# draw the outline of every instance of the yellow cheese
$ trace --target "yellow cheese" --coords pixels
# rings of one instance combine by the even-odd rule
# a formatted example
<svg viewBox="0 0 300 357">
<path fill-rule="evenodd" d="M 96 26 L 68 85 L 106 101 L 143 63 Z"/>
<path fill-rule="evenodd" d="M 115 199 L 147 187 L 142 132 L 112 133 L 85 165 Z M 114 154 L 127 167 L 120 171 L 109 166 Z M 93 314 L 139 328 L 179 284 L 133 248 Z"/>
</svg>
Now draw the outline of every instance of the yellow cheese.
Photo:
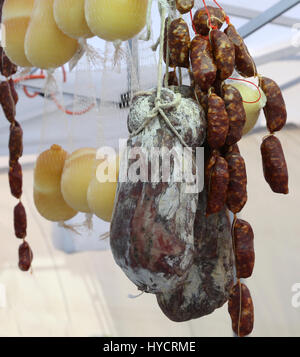
<svg viewBox="0 0 300 357">
<path fill-rule="evenodd" d="M 119 158 L 117 155 L 116 163 L 105 163 L 105 165 L 111 165 L 110 169 L 112 173 L 112 177 L 106 182 L 101 182 L 105 180 L 103 180 L 96 174 L 90 183 L 87 194 L 87 199 L 90 210 L 98 217 L 103 220 L 109 222 L 111 221 L 114 204 L 115 197 L 119 172 Z"/>
<path fill-rule="evenodd" d="M 32 15 L 25 38 L 25 53 L 27 58 L 32 65 L 43 69 L 56 68 L 63 65 L 71 59 L 77 51 L 78 43 L 76 40 L 71 38 L 66 35 L 58 28 L 54 19 L 53 10 L 53 4 L 54 0 L 36 0 L 34 6 Z"/>
<path fill-rule="evenodd" d="M 92 32 L 99 37 L 105 40 L 110 41 L 120 40 L 124 41 L 134 37 L 143 29 L 146 23 L 146 19 L 148 0 L 85 0 L 85 14 L 88 25 Z"/>
<path fill-rule="evenodd" d="M 61 178 L 65 161 L 67 157 L 67 152 L 57 145 L 54 145 L 49 149 L 40 154 L 36 162 L 34 173 L 34 203 L 39 213 L 48 220 L 57 222 L 60 221 L 64 221 L 70 219 L 78 213 L 67 205 L 63 198 L 61 191 Z"/>
<path fill-rule="evenodd" d="M 85 19 L 84 4 L 85 0 L 54 0 L 54 16 L 56 23 L 60 30 L 70 37 L 77 39 L 82 38 L 88 38 L 94 36 L 90 30 L 87 24 Z"/>
<path fill-rule="evenodd" d="M 244 103 L 244 107 L 246 112 L 247 120 L 243 131 L 243 135 L 245 135 L 251 131 L 255 126 L 261 113 L 261 109 L 266 105 L 266 97 L 264 93 L 260 87 L 260 89 L 262 96 L 258 102 L 254 103 Z M 259 98 L 259 94 L 257 88 L 253 86 L 242 83 L 238 83 L 234 82 L 235 83 L 229 83 L 239 90 L 244 101 L 249 102 L 255 102 Z"/>
<path fill-rule="evenodd" d="M 24 45 L 25 35 L 27 30 L 31 15 L 33 10 L 34 0 L 5 0 L 3 7 L 2 13 L 3 33 L 2 41 L 5 48 L 5 52 L 11 61 L 17 65 L 23 67 L 31 67 L 31 63 L 27 59 L 25 55 Z"/>
<path fill-rule="evenodd" d="M 88 205 L 87 198 L 87 193 L 88 187 L 91 181 L 95 174 L 96 166 L 96 149 L 88 148 L 82 148 L 72 153 L 66 160 L 61 181 L 61 188 L 63 196 L 68 205 L 77 211 L 83 212 L 90 213 L 90 209 Z"/>
</svg>

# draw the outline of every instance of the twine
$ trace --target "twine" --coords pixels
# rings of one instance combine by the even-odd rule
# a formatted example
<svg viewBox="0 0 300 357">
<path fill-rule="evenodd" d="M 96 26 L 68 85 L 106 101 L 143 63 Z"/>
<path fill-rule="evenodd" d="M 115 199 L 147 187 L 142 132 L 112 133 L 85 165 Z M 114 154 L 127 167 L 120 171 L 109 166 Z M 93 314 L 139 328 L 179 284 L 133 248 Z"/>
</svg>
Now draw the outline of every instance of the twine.
<svg viewBox="0 0 300 357">
<path fill-rule="evenodd" d="M 161 103 L 162 85 L 162 79 L 161 81 L 162 73 L 163 51 L 164 43 L 165 21 L 167 11 L 167 7 L 161 6 L 160 10 L 161 22 L 160 38 L 159 45 L 160 43 L 159 63 L 158 68 L 157 89 L 157 93 L 154 107 L 146 118 L 145 122 L 140 126 L 137 130 L 130 134 L 130 138 L 134 137 L 140 133 L 149 125 L 153 118 L 157 117 L 160 114 L 167 126 L 171 131 L 178 139 L 184 147 L 189 148 L 189 147 L 173 125 L 171 123 L 164 110 L 168 109 L 177 108 L 181 101 L 181 96 L 178 92 L 177 94 L 173 93 L 173 100 L 168 103 Z M 153 91 L 141 92 L 136 93 L 135 96 L 148 95 L 152 95 L 155 88 Z M 161 3 L 158 4 L 161 5 Z"/>
</svg>

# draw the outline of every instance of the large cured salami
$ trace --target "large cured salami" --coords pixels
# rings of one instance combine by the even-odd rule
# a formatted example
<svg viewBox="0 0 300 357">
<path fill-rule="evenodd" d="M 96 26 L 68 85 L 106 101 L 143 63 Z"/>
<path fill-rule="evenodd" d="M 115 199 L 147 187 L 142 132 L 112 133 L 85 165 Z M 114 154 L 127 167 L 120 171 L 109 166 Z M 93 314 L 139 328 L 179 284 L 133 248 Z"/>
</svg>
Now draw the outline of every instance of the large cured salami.
<svg viewBox="0 0 300 357">
<path fill-rule="evenodd" d="M 222 306 L 228 299 L 233 282 L 233 259 L 230 224 L 228 211 L 225 209 L 214 215 L 206 216 L 206 193 L 202 192 L 199 196 L 198 208 L 194 225 L 195 253 L 194 262 L 187 277 L 182 284 L 171 290 L 157 295 L 157 300 L 161 309 L 168 318 L 176 322 L 181 322 L 202 317 L 211 313 L 216 309 Z"/>
<path fill-rule="evenodd" d="M 149 172 L 148 182 L 136 181 L 119 182 L 116 196 L 113 216 L 111 224 L 111 247 L 115 260 L 131 281 L 135 283 L 140 290 L 152 293 L 159 293 L 173 288 L 179 283 L 184 280 L 193 262 L 194 248 L 194 224 L 198 202 L 198 193 L 188 193 L 189 184 L 183 176 L 182 182 L 176 182 L 175 171 L 175 159 L 170 159 L 170 178 L 168 182 L 162 182 L 162 170 L 160 170 L 159 182 L 151 182 L 151 172 L 150 157 L 144 160 Z M 188 146 L 192 148 L 201 146 L 205 138 L 205 123 L 204 114 L 201 108 L 193 99 L 186 97 L 186 88 L 182 91 L 182 95 L 179 105 L 164 111 L 173 126 Z M 155 116 L 141 133 L 128 140 L 127 149 L 142 148 L 148 153 L 154 148 L 182 149 L 182 144 L 160 116 Z M 141 95 L 134 98 L 128 120 L 128 127 L 130 132 L 137 130 L 144 122 L 155 106 L 156 92 L 152 94 Z M 174 93 L 167 89 L 163 89 L 161 102 L 166 105 L 174 100 Z M 138 159 L 123 159 L 121 163 L 120 171 L 122 172 L 124 164 L 128 166 L 127 173 L 132 165 L 136 163 Z"/>
</svg>

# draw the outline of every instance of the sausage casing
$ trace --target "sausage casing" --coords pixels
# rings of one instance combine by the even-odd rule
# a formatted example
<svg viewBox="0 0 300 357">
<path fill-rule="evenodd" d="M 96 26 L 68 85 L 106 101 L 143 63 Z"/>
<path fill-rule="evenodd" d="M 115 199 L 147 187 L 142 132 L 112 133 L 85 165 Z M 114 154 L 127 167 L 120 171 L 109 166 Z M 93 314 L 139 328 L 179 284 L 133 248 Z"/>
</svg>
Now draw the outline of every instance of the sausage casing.
<svg viewBox="0 0 300 357">
<path fill-rule="evenodd" d="M 264 113 L 266 118 L 268 130 L 272 133 L 279 131 L 285 126 L 287 119 L 287 114 L 285 102 L 280 88 L 273 80 L 266 77 L 260 77 L 260 85 L 265 94 L 267 98 L 267 102 L 264 108 Z"/>
<path fill-rule="evenodd" d="M 27 225 L 27 220 L 25 208 L 21 202 L 20 202 L 15 206 L 14 211 L 14 222 L 15 236 L 18 238 L 23 239 L 26 237 Z"/>
<path fill-rule="evenodd" d="M 232 320 L 232 328 L 235 333 L 240 337 L 244 337 L 248 335 L 252 332 L 254 323 L 254 308 L 250 292 L 246 285 L 239 282 L 233 286 L 230 297 L 228 303 L 228 310 Z"/>
<path fill-rule="evenodd" d="M 265 178 L 271 188 L 275 193 L 288 194 L 289 192 L 288 184 L 289 178 L 287 165 L 282 147 L 279 139 L 272 135 L 264 140 L 261 146 L 261 150 L 263 165 L 263 169 Z"/>
<path fill-rule="evenodd" d="M 234 70 L 235 66 L 235 48 L 233 44 L 225 33 L 219 30 L 212 30 L 210 34 L 214 56 L 218 70 L 218 76 L 220 80 L 225 80 L 231 76 Z"/>
<path fill-rule="evenodd" d="M 235 68 L 242 76 L 247 77 L 252 77 L 256 75 L 257 71 L 255 63 L 250 54 L 246 45 L 244 41 L 235 28 L 231 23 L 225 30 L 226 34 L 233 43 L 235 48 Z"/>
<path fill-rule="evenodd" d="M 4 81 L 0 83 L 0 103 L 1 105 L 6 118 L 11 123 L 14 121 L 16 113 L 15 107 L 15 103 L 12 95 L 9 83 L 6 81 Z"/>
<path fill-rule="evenodd" d="M 187 23 L 181 18 L 172 21 L 169 27 L 168 32 L 168 42 L 170 54 L 170 62 L 173 66 L 180 67 L 189 68 L 190 63 L 189 59 L 190 39 L 189 29 Z"/>
<path fill-rule="evenodd" d="M 228 187 L 229 182 L 229 178 L 228 165 L 225 159 L 219 155 L 213 154 L 209 162 L 206 176 L 208 181 L 208 188 L 209 186 L 207 205 L 206 214 L 207 216 L 213 214 L 220 212 L 225 205 Z"/>
<path fill-rule="evenodd" d="M 20 270 L 24 271 L 28 271 L 30 269 L 33 258 L 33 254 L 31 249 L 29 245 L 25 240 L 19 247 L 19 262 L 18 267 L 19 265 Z"/>
<path fill-rule="evenodd" d="M 21 165 L 17 162 L 13 162 L 15 163 L 10 163 L 9 174 L 9 181 L 11 192 L 11 193 L 14 197 L 18 199 L 21 197 L 22 193 L 22 184 L 23 180 L 22 175 L 22 169 Z"/>
<path fill-rule="evenodd" d="M 226 145 L 230 146 L 237 143 L 241 139 L 243 134 L 243 130 L 246 122 L 246 114 L 244 106 L 242 97 L 239 91 L 234 87 L 230 85 L 223 85 L 223 98 L 229 119 L 229 128 L 228 135 L 226 139 Z"/>
<path fill-rule="evenodd" d="M 22 156 L 23 150 L 23 131 L 19 123 L 15 121 L 14 124 L 11 125 L 10 130 L 9 146 L 10 162 L 15 162 Z"/>
<path fill-rule="evenodd" d="M 252 274 L 254 266 L 255 261 L 254 242 L 254 234 L 251 225 L 247 222 L 241 219 L 237 219 L 234 224 L 233 231 L 233 236 L 234 248 L 236 267 L 236 272 L 237 278 L 249 278 Z"/>
<path fill-rule="evenodd" d="M 228 155 L 227 154 L 226 159 L 228 164 L 229 174 L 230 180 L 229 178 L 229 183 L 226 203 L 230 211 L 235 214 L 241 211 L 245 205 L 247 201 L 247 176 L 245 162 L 241 155 L 236 153 L 232 153 Z"/>
<path fill-rule="evenodd" d="M 214 60 L 211 46 L 210 41 L 200 36 L 196 36 L 191 43 L 191 48 L 190 55 L 192 67 L 195 83 L 200 86 L 201 90 L 206 91 L 212 86 L 216 78 L 217 68 Z"/>
<path fill-rule="evenodd" d="M 209 25 L 208 16 L 205 8 L 203 7 L 198 10 L 194 15 L 193 19 L 193 23 L 195 27 L 197 34 L 201 35 L 206 36 L 209 34 L 209 30 L 210 30 L 208 26 Z M 225 15 L 224 11 L 219 8 L 214 7 L 210 6 L 206 6 L 210 14 L 211 18 L 211 24 L 219 29 L 220 29 L 225 21 L 226 16 Z"/>
<path fill-rule="evenodd" d="M 229 127 L 229 120 L 228 115 L 225 108 L 225 104 L 222 98 L 213 93 L 211 93 L 208 98 L 208 104 L 207 127 L 207 139 L 209 146 L 213 149 L 217 149 L 221 148 L 225 144 L 228 133 Z"/>
<path fill-rule="evenodd" d="M 182 14 L 183 14 L 187 13 L 193 9 L 194 5 L 194 0 L 176 0 L 176 7 L 178 11 Z"/>
</svg>

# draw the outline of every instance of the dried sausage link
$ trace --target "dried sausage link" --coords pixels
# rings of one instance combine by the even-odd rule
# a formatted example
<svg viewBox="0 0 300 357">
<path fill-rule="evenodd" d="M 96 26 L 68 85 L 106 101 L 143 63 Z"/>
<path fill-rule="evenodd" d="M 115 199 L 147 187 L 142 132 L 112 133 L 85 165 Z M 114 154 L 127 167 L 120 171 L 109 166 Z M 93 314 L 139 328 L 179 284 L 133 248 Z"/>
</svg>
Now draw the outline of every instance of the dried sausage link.
<svg viewBox="0 0 300 357">
<path fill-rule="evenodd" d="M 189 29 L 187 23 L 181 18 L 172 21 L 169 27 L 168 32 L 168 42 L 170 54 L 170 62 L 173 66 L 180 67 L 189 68 L 190 64 L 189 58 L 190 42 L 190 38 Z"/>
<path fill-rule="evenodd" d="M 210 41 L 200 36 L 196 36 L 191 43 L 191 48 L 190 55 L 192 67 L 195 83 L 200 86 L 201 90 L 206 91 L 212 86 L 216 78 L 217 68 L 213 56 Z"/>
<path fill-rule="evenodd" d="M 10 80 L 9 78 L 9 83 L 12 97 L 13 97 L 15 105 L 17 104 L 19 99 L 17 91 L 16 91 L 14 82 L 12 78 Z"/>
<path fill-rule="evenodd" d="M 185 14 L 192 10 L 194 6 L 194 0 L 176 0 L 176 7 L 177 9 L 181 14 Z"/>
<path fill-rule="evenodd" d="M 10 159 L 10 163 L 15 162 L 22 156 L 23 152 L 23 131 L 20 125 L 16 120 L 10 127 L 9 149 Z"/>
<path fill-rule="evenodd" d="M 21 165 L 17 162 L 12 162 L 14 163 L 10 163 L 9 174 L 9 181 L 11 193 L 14 197 L 18 199 L 21 197 L 22 193 L 22 169 Z"/>
<path fill-rule="evenodd" d="M 27 225 L 27 221 L 25 208 L 21 202 L 20 202 L 15 206 L 14 211 L 14 222 L 15 236 L 18 238 L 23 239 L 26 237 Z"/>
<path fill-rule="evenodd" d="M 264 175 L 266 180 L 272 189 L 275 193 L 288 194 L 289 192 L 288 184 L 289 178 L 287 165 L 282 147 L 279 139 L 272 135 L 264 140 L 261 146 L 261 150 L 263 166 Z"/>
<path fill-rule="evenodd" d="M 13 75 L 17 72 L 17 66 L 13 63 L 10 60 L 5 53 L 5 52 L 2 48 L 1 59 L 1 67 L 0 65 L 1 73 L 2 75 L 8 78 L 9 77 Z"/>
<path fill-rule="evenodd" d="M 28 271 L 30 269 L 33 258 L 33 254 L 31 249 L 29 245 L 25 240 L 19 247 L 19 262 L 18 267 L 19 265 L 20 270 L 24 271 Z"/>
<path fill-rule="evenodd" d="M 208 16 L 205 8 L 203 7 L 198 10 L 194 15 L 193 19 L 193 23 L 195 27 L 197 34 L 201 35 L 206 36 L 208 35 L 210 30 L 208 26 L 209 25 Z M 224 11 L 219 8 L 214 7 L 210 6 L 207 6 L 209 12 L 211 17 L 211 24 L 219 29 L 221 28 L 226 19 L 226 16 Z"/>
<path fill-rule="evenodd" d="M 9 83 L 6 81 L 4 81 L 0 83 L 0 103 L 2 107 L 4 113 L 6 117 L 9 122 L 13 123 L 15 118 L 16 113 L 15 108 L 15 103 L 11 92 Z"/>
<path fill-rule="evenodd" d="M 264 108 L 264 113 L 266 118 L 268 130 L 272 133 L 279 131 L 285 126 L 287 119 L 287 114 L 285 102 L 280 88 L 273 80 L 266 77 L 260 77 L 260 85 L 265 94 L 267 98 L 267 102 Z"/>
<path fill-rule="evenodd" d="M 255 261 L 254 242 L 254 234 L 251 225 L 247 222 L 241 219 L 237 219 L 234 224 L 233 231 L 233 238 L 235 258 L 236 268 L 236 274 L 237 278 L 249 278 L 252 274 L 254 266 Z"/>
<path fill-rule="evenodd" d="M 208 104 L 207 127 L 207 139 L 209 146 L 213 149 L 218 149 L 224 146 L 228 134 L 229 126 L 229 120 L 228 115 L 225 108 L 225 104 L 222 98 L 213 93 L 211 93 L 208 98 Z"/>
<path fill-rule="evenodd" d="M 177 76 L 175 69 L 174 71 L 170 71 L 168 74 L 168 86 L 178 86 L 179 84 Z M 165 75 L 163 81 L 163 85 L 165 82 L 166 75 Z"/>
<path fill-rule="evenodd" d="M 229 210 L 235 214 L 241 211 L 245 205 L 247 201 L 247 176 L 245 162 L 241 155 L 236 153 L 232 153 L 228 155 L 227 154 L 226 159 L 228 164 L 229 174 L 230 177 L 226 202 Z"/>
<path fill-rule="evenodd" d="M 213 157 L 209 161 L 208 166 L 212 168 L 207 168 L 207 177 L 209 190 L 208 195 L 206 214 L 207 216 L 213 214 L 220 212 L 225 205 L 228 187 L 229 182 L 229 178 L 228 165 L 225 159 L 221 156 L 213 154 Z"/>
<path fill-rule="evenodd" d="M 210 37 L 212 45 L 214 57 L 217 65 L 218 71 L 218 76 L 221 81 L 225 80 L 231 76 L 234 70 L 235 66 L 235 48 L 233 44 L 225 33 L 219 30 L 211 30 Z"/>
<path fill-rule="evenodd" d="M 207 115 L 208 109 L 208 95 L 207 93 L 202 91 L 200 87 L 196 84 L 194 88 L 195 94 L 195 99 L 197 100 L 204 110 Z"/>
<path fill-rule="evenodd" d="M 234 87 L 230 85 L 223 85 L 223 99 L 225 103 L 226 110 L 229 118 L 229 130 L 228 135 L 226 139 L 226 144 L 229 146 L 236 144 L 242 137 L 244 128 L 246 121 L 246 114 L 244 106 L 242 97 L 239 91 Z"/>
<path fill-rule="evenodd" d="M 256 75 L 257 71 L 255 63 L 249 52 L 247 47 L 244 41 L 235 28 L 232 24 L 229 24 L 225 31 L 226 34 L 233 43 L 235 48 L 235 68 L 242 76 L 247 77 L 252 77 Z"/>
<path fill-rule="evenodd" d="M 250 292 L 246 285 L 239 282 L 233 286 L 230 296 L 228 304 L 228 310 L 232 320 L 232 328 L 235 333 L 240 337 L 244 337 L 248 335 L 252 332 L 254 324 L 254 308 Z"/>
</svg>

